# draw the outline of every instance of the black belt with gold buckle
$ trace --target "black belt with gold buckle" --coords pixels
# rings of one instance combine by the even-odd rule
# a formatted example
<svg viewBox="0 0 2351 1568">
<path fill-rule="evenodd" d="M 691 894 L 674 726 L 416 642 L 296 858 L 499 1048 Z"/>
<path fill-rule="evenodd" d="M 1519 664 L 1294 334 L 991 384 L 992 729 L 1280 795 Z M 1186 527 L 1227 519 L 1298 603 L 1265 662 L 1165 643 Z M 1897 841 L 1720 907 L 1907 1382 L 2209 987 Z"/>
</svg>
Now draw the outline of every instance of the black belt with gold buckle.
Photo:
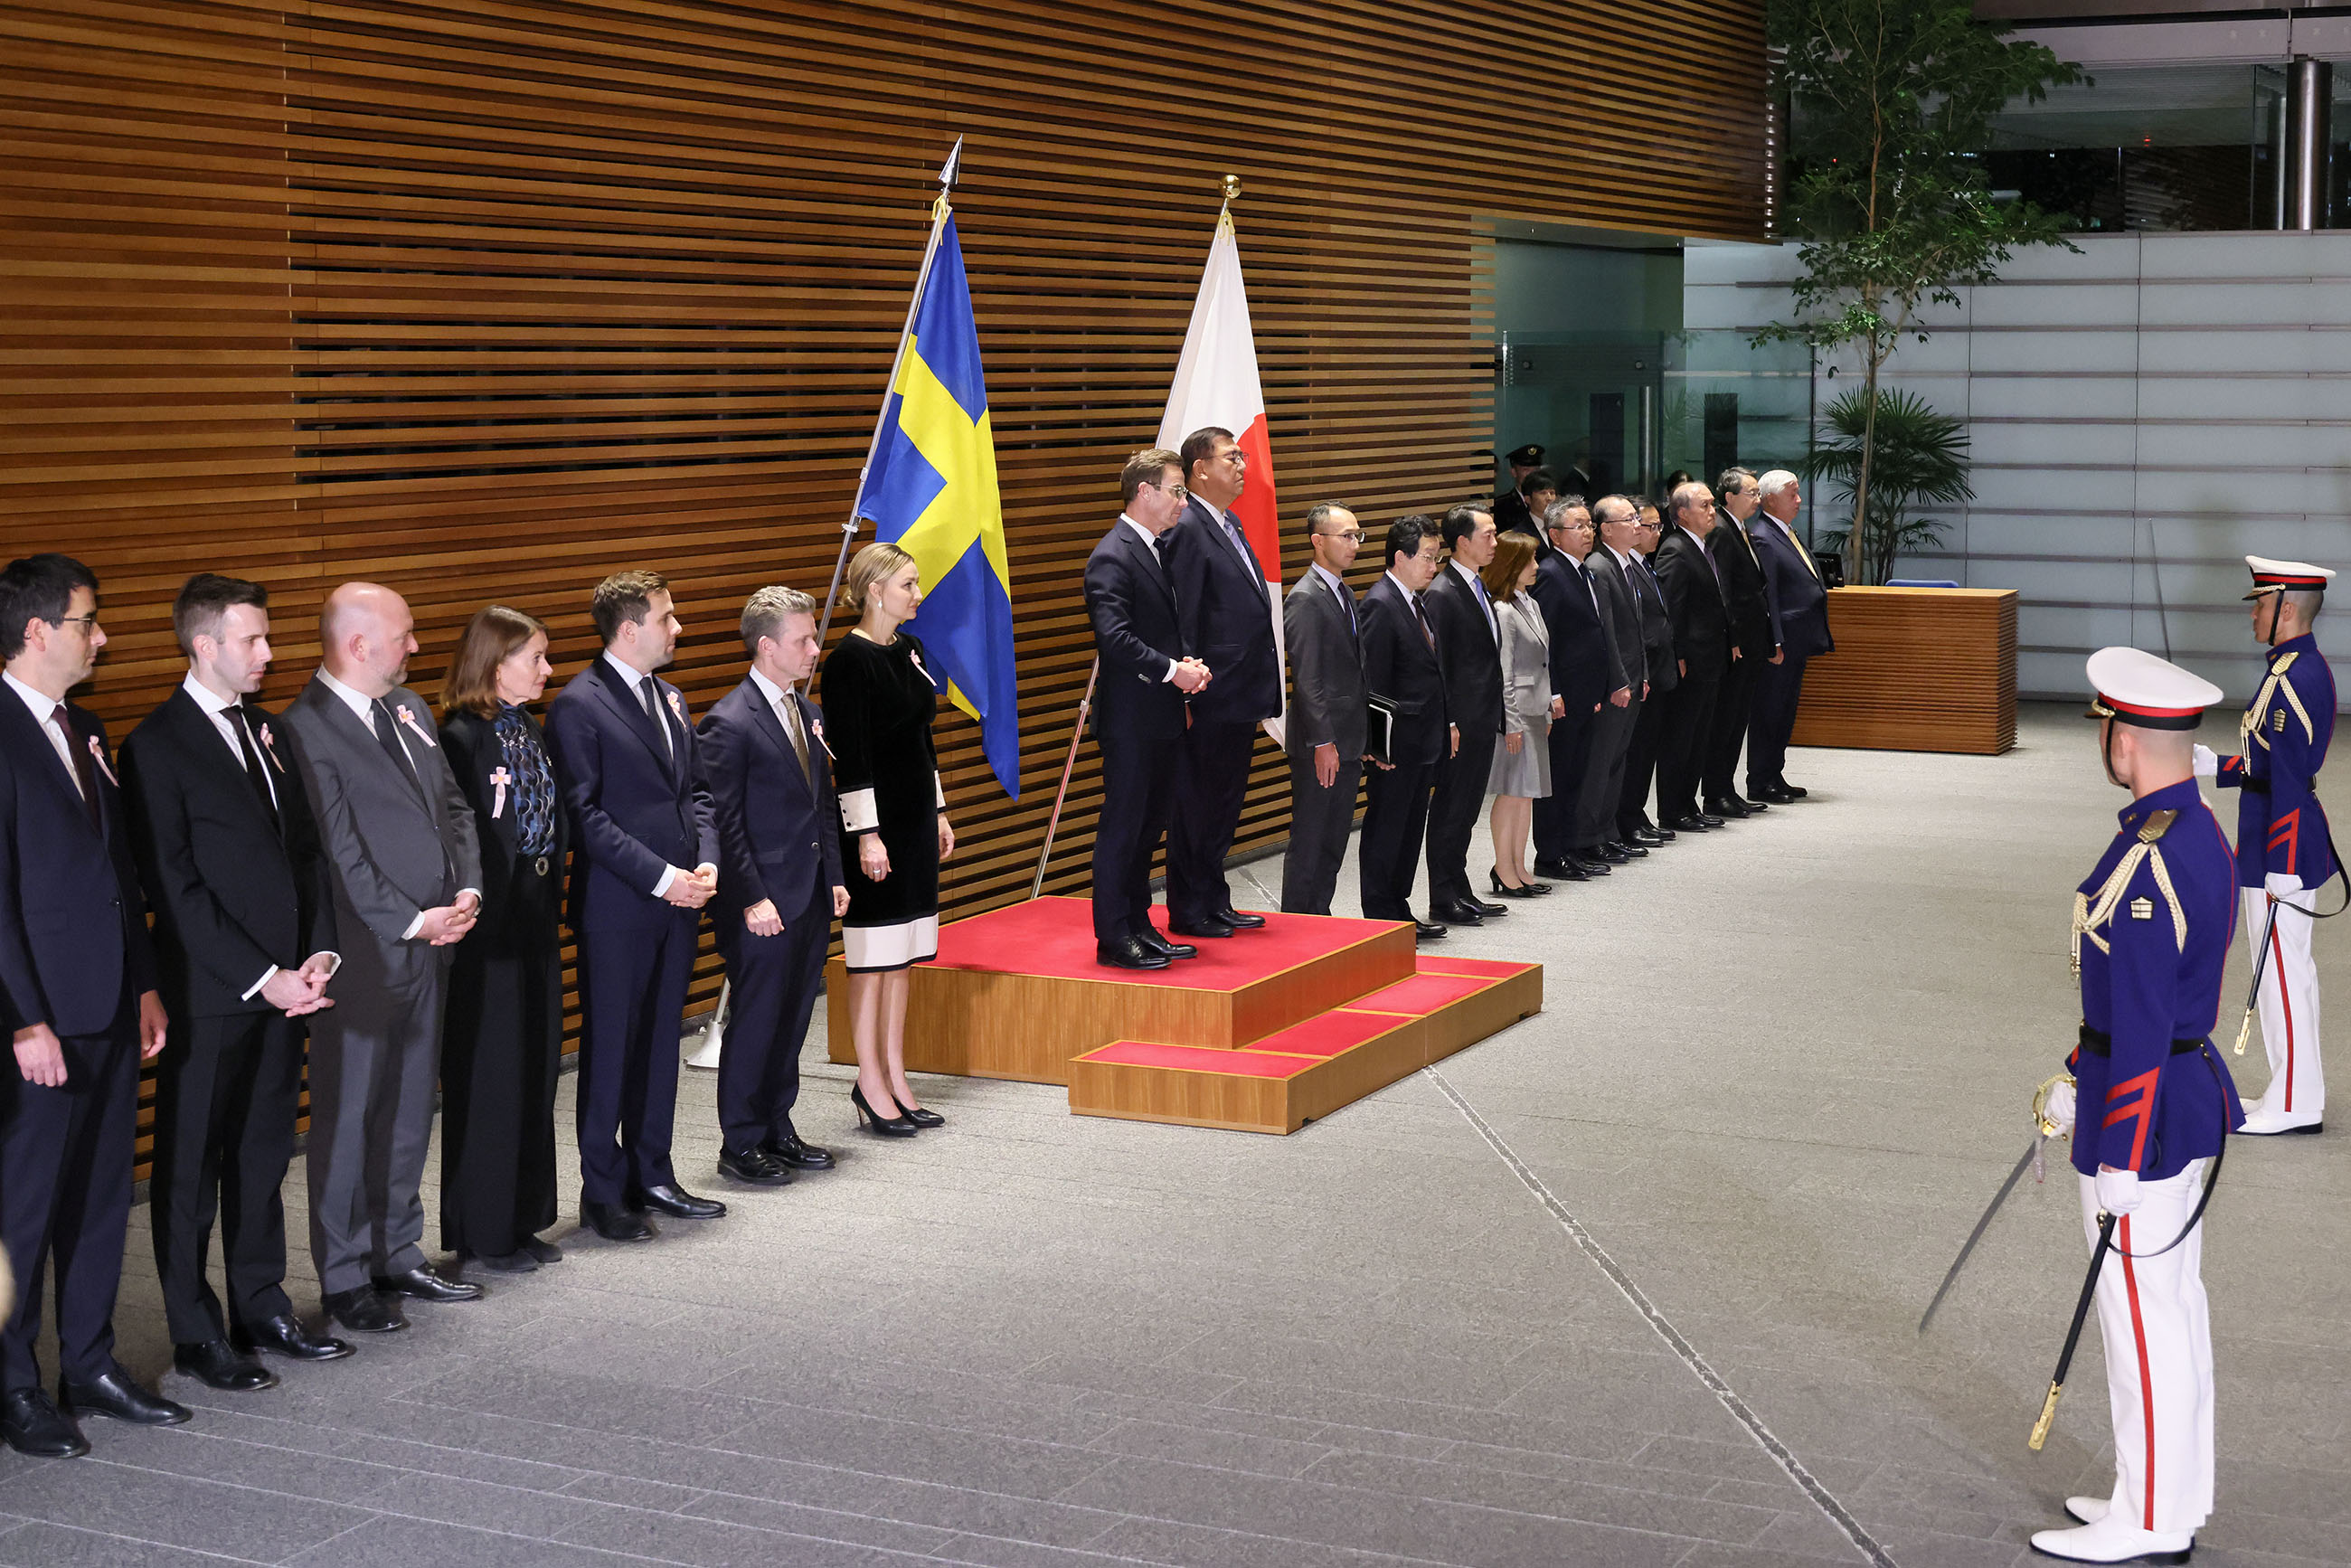
<svg viewBox="0 0 2351 1568">
<path fill-rule="evenodd" d="M 2078 1041 L 2081 1050 L 2095 1057 L 2111 1058 L 2111 1035 L 2095 1029 L 2085 1023 L 2080 1024 Z M 2170 1054 L 2176 1056 L 2194 1053 L 2209 1042 L 2205 1038 L 2172 1040 Z"/>
</svg>

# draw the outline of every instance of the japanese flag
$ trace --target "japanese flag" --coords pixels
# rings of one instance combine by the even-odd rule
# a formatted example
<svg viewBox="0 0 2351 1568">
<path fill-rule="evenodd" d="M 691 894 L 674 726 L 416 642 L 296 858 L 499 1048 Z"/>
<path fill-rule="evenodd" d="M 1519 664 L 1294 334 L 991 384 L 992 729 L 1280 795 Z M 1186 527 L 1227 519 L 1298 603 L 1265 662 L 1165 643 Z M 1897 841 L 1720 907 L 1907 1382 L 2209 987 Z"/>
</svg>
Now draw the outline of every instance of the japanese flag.
<svg viewBox="0 0 2351 1568">
<path fill-rule="evenodd" d="M 1278 745 L 1282 740 L 1287 689 L 1282 619 L 1279 517 L 1267 419 L 1234 228 L 1228 209 L 1220 214 L 1158 437 L 1159 445 L 1173 450 L 1192 432 L 1213 425 L 1234 432 L 1247 462 L 1246 489 L 1231 509 L 1262 570 L 1268 573 L 1273 644 L 1281 674 L 1284 712 L 1263 724 Z"/>
</svg>

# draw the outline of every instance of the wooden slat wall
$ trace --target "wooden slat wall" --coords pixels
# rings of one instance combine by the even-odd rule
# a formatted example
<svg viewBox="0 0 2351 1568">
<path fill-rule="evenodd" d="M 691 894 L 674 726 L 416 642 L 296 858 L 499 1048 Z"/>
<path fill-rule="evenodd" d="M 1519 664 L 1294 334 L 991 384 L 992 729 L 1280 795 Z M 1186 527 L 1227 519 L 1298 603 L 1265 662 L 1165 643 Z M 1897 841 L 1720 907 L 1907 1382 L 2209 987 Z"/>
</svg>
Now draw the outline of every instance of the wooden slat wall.
<svg viewBox="0 0 2351 1568">
<path fill-rule="evenodd" d="M 969 912 L 1025 894 L 1089 658 L 1078 567 L 1115 511 L 1118 463 L 1155 434 L 1226 171 L 1246 183 L 1238 214 L 1286 514 L 1322 496 L 1350 501 L 1373 526 L 1489 487 L 1491 347 L 1472 295 L 1480 226 L 1520 218 L 1749 239 L 1761 234 L 1759 7 L 1704 0 L 1266 4 L 717 4 L 711 0 L 16 0 L 0 6 L 0 546 L 73 551 L 101 571 L 110 647 L 88 701 L 127 727 L 177 675 L 165 607 L 184 575 L 208 567 L 266 579 L 276 596 L 278 662 L 264 700 L 289 699 L 316 661 L 310 619 L 326 587 L 361 575 L 399 587 L 419 614 L 418 685 L 433 690 L 464 617 L 496 598 L 551 622 L 559 681 L 591 653 L 586 592 L 610 569 L 653 563 L 674 575 L 689 634 L 676 674 L 698 708 L 739 678 L 733 616 L 751 588 L 778 580 L 821 592 L 872 421 L 925 225 L 930 176 L 956 133 L 969 134 L 958 201 L 999 449 L 1021 664 L 1023 800 L 1011 804 L 989 779 L 968 720 L 943 718 L 941 747 L 964 848 L 946 873 L 951 908 Z M 1100 785 L 1086 748 L 1049 885 L 1081 888 Z M 1287 787 L 1265 745 L 1242 841 L 1281 835 Z"/>
</svg>

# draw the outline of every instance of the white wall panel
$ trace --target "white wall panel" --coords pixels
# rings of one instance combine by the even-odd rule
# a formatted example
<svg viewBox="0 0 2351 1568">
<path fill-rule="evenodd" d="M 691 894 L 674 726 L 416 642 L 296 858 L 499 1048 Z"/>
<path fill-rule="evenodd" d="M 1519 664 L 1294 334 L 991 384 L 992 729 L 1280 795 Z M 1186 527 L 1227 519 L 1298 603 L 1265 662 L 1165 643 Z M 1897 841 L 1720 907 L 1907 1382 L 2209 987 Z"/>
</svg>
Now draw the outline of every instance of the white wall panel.
<svg viewBox="0 0 2351 1568">
<path fill-rule="evenodd" d="M 1887 368 L 1891 382 L 1972 421 L 1974 505 L 1935 512 L 1951 521 L 1942 549 L 1900 562 L 1899 574 L 2020 590 L 2020 683 L 2027 693 L 2074 695 L 2087 652 L 2115 641 L 2170 653 L 2241 699 L 2262 669 L 2241 603 L 2246 552 L 2311 559 L 2351 572 L 2351 233 L 2083 235 L 2077 252 L 2041 249 L 2014 257 L 2001 284 L 1963 292 L 1959 308 L 1938 309 L 1931 341 L 1902 345 Z M 1689 251 L 1691 325 L 1752 328 L 1789 313 L 1793 248 L 1706 246 Z M 2351 660 L 2351 589 L 2320 631 L 2331 657 Z M 1850 355 L 1824 361 L 1816 390 L 1822 402 L 1851 388 L 1855 364 Z"/>
</svg>

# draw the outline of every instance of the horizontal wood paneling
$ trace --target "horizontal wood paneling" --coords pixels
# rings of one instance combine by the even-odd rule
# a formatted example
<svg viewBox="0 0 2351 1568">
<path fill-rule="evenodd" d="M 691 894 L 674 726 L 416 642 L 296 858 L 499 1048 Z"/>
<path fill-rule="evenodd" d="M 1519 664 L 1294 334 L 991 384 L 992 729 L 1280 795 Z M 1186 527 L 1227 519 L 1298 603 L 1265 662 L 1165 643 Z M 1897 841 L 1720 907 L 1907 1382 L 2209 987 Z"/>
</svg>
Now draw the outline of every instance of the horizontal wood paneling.
<svg viewBox="0 0 2351 1568">
<path fill-rule="evenodd" d="M 1923 589 L 1855 586 L 1829 591 L 1828 617 L 1836 649 L 1809 663 L 1792 740 L 1795 745 L 1990 754 L 2003 753 L 2016 745 L 2018 593 L 2014 590 Z"/>
<path fill-rule="evenodd" d="M 1708 3 L 1134 5 L 719 4 L 705 0 L 292 4 L 244 0 L 24 0 L 0 5 L 0 526 L 7 552 L 62 548 L 100 570 L 110 647 L 89 699 L 121 728 L 155 703 L 178 671 L 164 607 L 189 571 L 227 569 L 272 585 L 279 660 L 264 699 L 288 699 L 314 664 L 313 612 L 335 581 L 370 576 L 409 595 L 424 650 L 412 674 L 432 691 L 465 616 L 494 598 L 549 619 L 560 680 L 590 655 L 586 592 L 609 570 L 652 563 L 674 574 L 688 633 L 676 674 L 698 708 L 739 676 L 734 614 L 762 582 L 823 589 L 920 253 L 932 173 L 956 133 L 968 134 L 958 204 L 998 444 L 1021 659 L 1022 801 L 998 790 L 960 715 L 941 719 L 941 753 L 964 844 L 944 883 L 953 912 L 1024 895 L 1090 656 L 1077 570 L 1114 512 L 1118 463 L 1155 434 L 1226 172 L 1245 181 L 1238 215 L 1286 516 L 1327 495 L 1377 524 L 1489 487 L 1491 353 L 1473 293 L 1481 227 L 1520 219 L 1744 238 L 1761 233 L 1757 8 Z M 1101 784 L 1084 749 L 1049 885 L 1080 888 Z M 1242 828 L 1245 845 L 1282 833 L 1287 787 L 1267 744 Z M 1573 70 L 1506 76 L 1515 39 L 1570 40 Z"/>
</svg>

